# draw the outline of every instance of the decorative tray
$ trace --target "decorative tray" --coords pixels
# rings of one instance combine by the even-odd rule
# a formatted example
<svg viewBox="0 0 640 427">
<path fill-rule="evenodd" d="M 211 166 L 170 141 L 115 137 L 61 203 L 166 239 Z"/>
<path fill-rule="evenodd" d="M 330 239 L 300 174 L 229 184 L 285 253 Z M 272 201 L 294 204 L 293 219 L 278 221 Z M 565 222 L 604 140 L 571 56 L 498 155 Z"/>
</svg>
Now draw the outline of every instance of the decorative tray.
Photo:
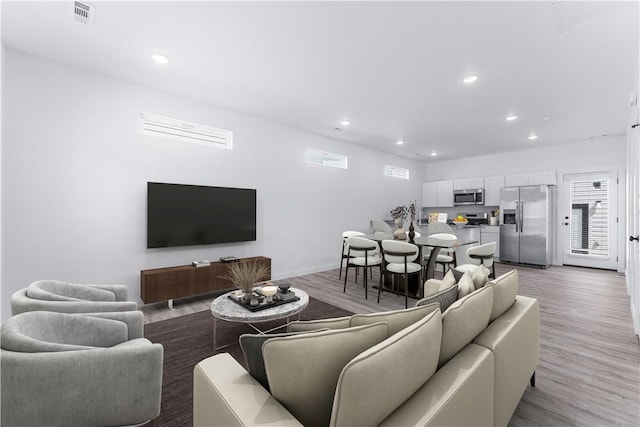
<svg viewBox="0 0 640 427">
<path fill-rule="evenodd" d="M 273 296 L 273 300 L 270 302 L 266 302 L 266 298 L 254 289 L 253 295 L 258 299 L 258 304 L 253 306 L 248 302 L 242 302 L 241 295 L 232 294 L 228 296 L 234 302 L 252 312 L 254 312 L 270 308 L 296 301 L 301 299 L 293 291 L 289 291 L 283 294 L 279 291 Z"/>
</svg>

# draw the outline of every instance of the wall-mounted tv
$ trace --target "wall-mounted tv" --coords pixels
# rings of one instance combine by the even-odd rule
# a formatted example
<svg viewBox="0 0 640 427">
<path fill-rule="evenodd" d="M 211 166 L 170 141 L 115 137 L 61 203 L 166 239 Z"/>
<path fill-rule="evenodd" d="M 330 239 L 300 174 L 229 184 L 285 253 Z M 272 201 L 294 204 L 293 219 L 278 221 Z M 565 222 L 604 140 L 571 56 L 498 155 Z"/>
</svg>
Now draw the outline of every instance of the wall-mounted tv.
<svg viewBox="0 0 640 427">
<path fill-rule="evenodd" d="M 250 241 L 256 241 L 256 189 L 247 189 L 148 182 L 147 191 L 147 248 L 154 248 Z"/>
</svg>

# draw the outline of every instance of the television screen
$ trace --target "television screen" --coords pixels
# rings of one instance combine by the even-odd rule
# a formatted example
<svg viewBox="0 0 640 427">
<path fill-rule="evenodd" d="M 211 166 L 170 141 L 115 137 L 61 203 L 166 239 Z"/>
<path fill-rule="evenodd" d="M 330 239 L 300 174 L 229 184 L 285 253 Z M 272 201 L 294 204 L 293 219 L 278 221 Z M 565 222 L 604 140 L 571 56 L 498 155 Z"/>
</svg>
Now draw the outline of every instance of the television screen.
<svg viewBox="0 0 640 427">
<path fill-rule="evenodd" d="M 148 182 L 147 201 L 147 247 L 152 248 L 250 241 L 256 241 L 256 189 L 246 189 L 189 185 Z"/>
</svg>

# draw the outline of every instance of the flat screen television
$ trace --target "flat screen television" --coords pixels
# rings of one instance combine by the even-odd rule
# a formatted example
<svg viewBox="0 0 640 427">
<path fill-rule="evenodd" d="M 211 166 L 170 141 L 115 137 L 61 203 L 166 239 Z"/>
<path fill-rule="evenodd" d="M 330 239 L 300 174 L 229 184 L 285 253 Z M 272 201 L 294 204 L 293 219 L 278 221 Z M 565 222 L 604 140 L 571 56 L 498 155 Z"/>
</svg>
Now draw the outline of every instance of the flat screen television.
<svg viewBox="0 0 640 427">
<path fill-rule="evenodd" d="M 147 248 L 153 248 L 251 241 L 256 241 L 256 189 L 249 189 L 148 182 L 147 193 Z"/>
</svg>

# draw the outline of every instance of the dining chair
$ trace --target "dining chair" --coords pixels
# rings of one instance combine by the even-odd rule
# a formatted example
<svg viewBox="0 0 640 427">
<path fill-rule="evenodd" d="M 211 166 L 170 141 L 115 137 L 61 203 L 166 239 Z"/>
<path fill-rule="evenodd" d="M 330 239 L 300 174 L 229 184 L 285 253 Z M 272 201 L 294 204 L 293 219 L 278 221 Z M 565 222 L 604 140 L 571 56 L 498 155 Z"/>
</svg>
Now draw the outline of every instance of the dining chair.
<svg viewBox="0 0 640 427">
<path fill-rule="evenodd" d="M 372 234 L 373 234 L 377 232 L 382 232 L 386 234 L 392 234 L 393 232 L 391 226 L 384 221 L 380 220 L 372 220 L 371 223 Z"/>
<path fill-rule="evenodd" d="M 346 286 L 349 268 L 351 266 L 356 266 L 356 284 L 357 282 L 357 267 L 364 267 L 363 281 L 365 292 L 365 299 L 368 299 L 368 280 L 367 271 L 369 268 L 377 265 L 380 269 L 380 280 L 379 289 L 382 285 L 382 258 L 380 252 L 380 247 L 376 241 L 361 237 L 354 236 L 352 237 L 347 237 L 347 243 L 348 247 L 347 254 L 347 263 L 346 267 L 343 292 L 346 292 Z"/>
<path fill-rule="evenodd" d="M 452 265 L 455 267 L 457 262 L 455 248 L 441 248 L 437 256 L 436 260 L 436 264 L 439 264 L 443 266 L 443 274 L 445 274 L 448 266 Z M 430 237 L 453 242 L 457 240 L 457 236 L 455 234 L 443 233 L 437 233 L 429 236 Z M 424 248 L 423 262 L 426 265 L 432 253 L 433 249 L 429 250 L 426 248 Z"/>
<path fill-rule="evenodd" d="M 341 278 L 341 274 L 343 267 L 344 258 L 348 258 L 348 249 L 347 238 L 350 237 L 364 236 L 366 234 L 361 232 L 355 231 L 346 231 L 342 233 L 342 242 L 341 257 L 339 273 L 339 281 Z"/>
<path fill-rule="evenodd" d="M 492 242 L 471 247 L 466 250 L 466 255 L 469 260 L 469 263 L 458 266 L 455 269 L 461 272 L 467 272 L 471 273 L 481 265 L 487 270 L 489 278 L 495 278 L 495 268 L 494 257 L 497 245 L 496 242 Z"/>
<path fill-rule="evenodd" d="M 395 275 L 402 274 L 404 278 L 405 307 L 408 308 L 408 283 L 409 274 L 418 274 L 418 282 L 421 283 L 422 271 L 422 264 L 414 262 L 419 256 L 420 252 L 418 246 L 410 243 L 391 240 L 384 240 L 382 243 L 382 250 L 385 263 L 384 269 L 389 272 Z M 378 290 L 378 304 L 382 290 L 382 283 Z"/>
</svg>

